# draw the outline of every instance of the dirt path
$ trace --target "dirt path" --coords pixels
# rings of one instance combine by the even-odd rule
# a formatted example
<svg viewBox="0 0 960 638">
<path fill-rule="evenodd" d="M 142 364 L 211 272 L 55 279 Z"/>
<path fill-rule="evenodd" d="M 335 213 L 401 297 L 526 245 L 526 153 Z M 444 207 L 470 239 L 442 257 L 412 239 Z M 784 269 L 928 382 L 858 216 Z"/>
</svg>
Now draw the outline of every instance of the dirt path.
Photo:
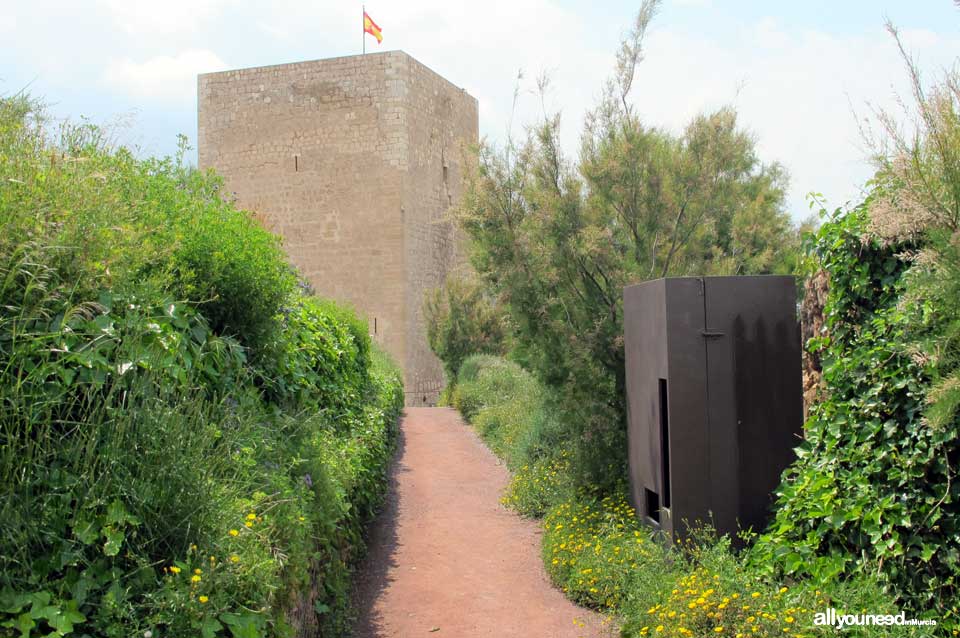
<svg viewBox="0 0 960 638">
<path fill-rule="evenodd" d="M 540 529 L 537 522 L 522 519 L 499 505 L 499 496 L 509 479 L 507 471 L 452 408 L 408 408 L 402 421 L 398 455 L 392 472 L 388 500 L 371 533 L 369 552 L 357 576 L 356 602 L 360 615 L 356 628 L 356 638 L 457 637 L 592 638 L 611 634 L 599 616 L 572 604 L 550 585 L 540 560 Z"/>
</svg>

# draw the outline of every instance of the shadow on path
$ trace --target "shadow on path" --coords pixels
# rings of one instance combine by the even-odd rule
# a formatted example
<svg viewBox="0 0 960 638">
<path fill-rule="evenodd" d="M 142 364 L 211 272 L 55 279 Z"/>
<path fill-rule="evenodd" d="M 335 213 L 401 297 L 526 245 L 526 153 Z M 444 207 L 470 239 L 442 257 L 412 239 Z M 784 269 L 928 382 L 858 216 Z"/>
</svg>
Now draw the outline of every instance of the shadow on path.
<svg viewBox="0 0 960 638">
<path fill-rule="evenodd" d="M 402 464 L 407 440 L 402 424 L 397 435 L 396 449 L 388 471 L 388 483 L 383 506 L 368 528 L 367 545 L 367 554 L 361 562 L 354 580 L 353 603 L 357 618 L 354 628 L 354 638 L 376 638 L 385 637 L 381 614 L 374 609 L 374 604 L 393 580 L 391 573 L 397 566 L 395 555 L 398 545 L 397 529 L 399 510 L 399 474 L 410 471 Z"/>
</svg>

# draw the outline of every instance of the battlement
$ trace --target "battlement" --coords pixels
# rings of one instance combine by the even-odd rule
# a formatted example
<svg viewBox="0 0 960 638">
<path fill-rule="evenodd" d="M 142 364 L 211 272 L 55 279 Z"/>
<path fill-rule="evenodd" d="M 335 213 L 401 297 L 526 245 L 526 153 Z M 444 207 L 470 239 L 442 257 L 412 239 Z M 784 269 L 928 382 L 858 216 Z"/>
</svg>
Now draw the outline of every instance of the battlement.
<svg viewBox="0 0 960 638">
<path fill-rule="evenodd" d="M 241 207 L 254 211 L 266 227 L 280 235 L 290 258 L 320 295 L 351 304 L 368 319 L 371 336 L 399 362 L 404 371 L 409 406 L 434 402 L 443 382 L 442 366 L 427 346 L 422 308 L 424 291 L 441 284 L 448 272 L 465 264 L 460 235 L 445 213 L 462 195 L 462 146 L 478 142 L 478 101 L 405 53 L 396 51 L 209 73 L 198 77 L 198 139 L 200 168 L 216 168 Z"/>
</svg>

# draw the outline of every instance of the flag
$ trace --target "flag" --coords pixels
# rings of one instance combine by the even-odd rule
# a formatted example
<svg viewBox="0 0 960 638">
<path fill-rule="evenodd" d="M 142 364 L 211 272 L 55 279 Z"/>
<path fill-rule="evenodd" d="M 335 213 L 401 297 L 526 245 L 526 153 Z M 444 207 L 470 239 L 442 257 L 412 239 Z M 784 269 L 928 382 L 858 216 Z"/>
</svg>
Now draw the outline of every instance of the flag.
<svg viewBox="0 0 960 638">
<path fill-rule="evenodd" d="M 380 28 L 368 15 L 365 10 L 363 14 L 364 32 L 371 34 L 377 39 L 379 45 L 382 41 L 382 33 Z"/>
</svg>

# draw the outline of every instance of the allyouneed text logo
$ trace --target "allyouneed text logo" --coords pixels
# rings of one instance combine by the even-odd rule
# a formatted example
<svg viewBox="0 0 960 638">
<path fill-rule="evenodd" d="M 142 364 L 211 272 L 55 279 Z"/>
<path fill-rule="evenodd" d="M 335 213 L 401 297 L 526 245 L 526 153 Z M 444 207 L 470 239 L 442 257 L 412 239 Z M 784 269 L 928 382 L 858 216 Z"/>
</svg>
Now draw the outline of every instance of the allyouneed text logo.
<svg viewBox="0 0 960 638">
<path fill-rule="evenodd" d="M 814 617 L 814 626 L 833 626 L 841 629 L 851 626 L 936 626 L 936 620 L 907 618 L 905 611 L 895 615 L 889 614 L 843 614 L 832 608 L 828 608 L 825 612 L 816 613 Z"/>
</svg>

